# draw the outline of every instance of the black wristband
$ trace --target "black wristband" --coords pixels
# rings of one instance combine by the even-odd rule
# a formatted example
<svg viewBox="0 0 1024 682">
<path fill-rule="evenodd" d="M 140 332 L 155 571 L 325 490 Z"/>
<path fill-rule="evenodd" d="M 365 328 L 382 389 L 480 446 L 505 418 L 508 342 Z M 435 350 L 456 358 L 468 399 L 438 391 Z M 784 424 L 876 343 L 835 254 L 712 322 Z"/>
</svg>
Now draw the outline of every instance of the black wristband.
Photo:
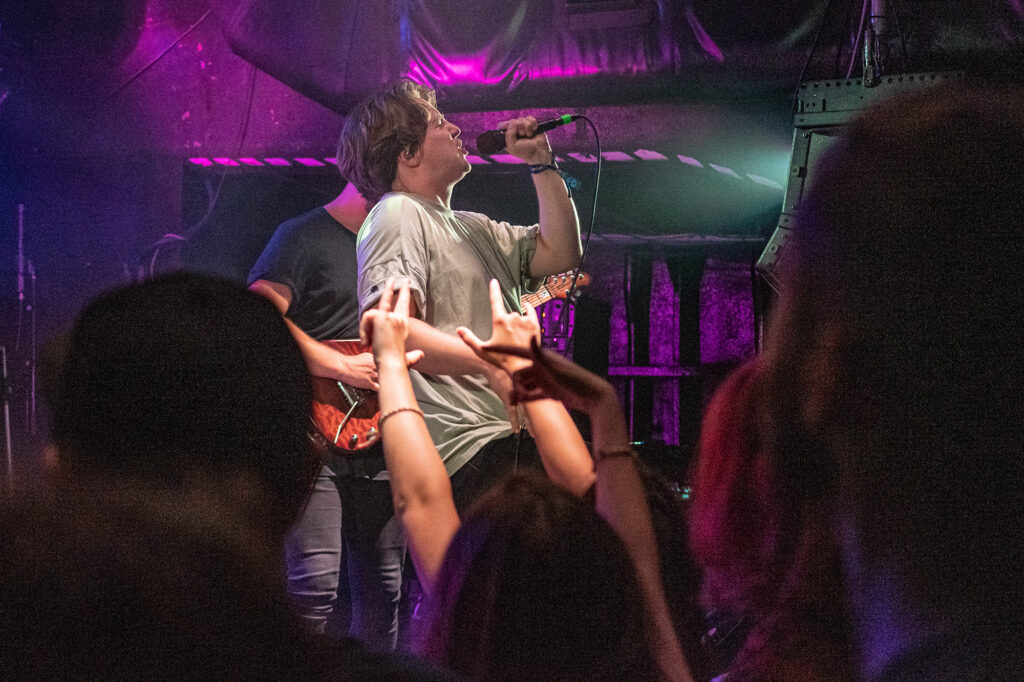
<svg viewBox="0 0 1024 682">
<path fill-rule="evenodd" d="M 532 164 L 529 166 L 531 174 L 537 174 L 548 170 L 552 170 L 559 173 L 559 169 L 556 162 L 552 161 L 551 163 L 545 164 Z"/>
</svg>

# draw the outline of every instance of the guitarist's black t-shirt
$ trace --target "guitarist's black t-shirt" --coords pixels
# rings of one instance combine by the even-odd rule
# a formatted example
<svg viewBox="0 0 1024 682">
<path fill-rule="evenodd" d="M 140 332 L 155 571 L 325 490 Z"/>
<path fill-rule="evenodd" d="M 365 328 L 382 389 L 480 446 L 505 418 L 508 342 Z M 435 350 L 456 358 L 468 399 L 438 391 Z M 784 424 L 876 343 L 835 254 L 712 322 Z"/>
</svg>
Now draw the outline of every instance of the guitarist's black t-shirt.
<svg viewBox="0 0 1024 682">
<path fill-rule="evenodd" d="M 315 340 L 354 338 L 358 336 L 359 313 L 357 286 L 356 236 L 333 218 L 322 206 L 279 225 L 249 274 L 248 283 L 261 279 L 285 285 L 291 289 L 292 301 L 286 316 Z"/>
</svg>

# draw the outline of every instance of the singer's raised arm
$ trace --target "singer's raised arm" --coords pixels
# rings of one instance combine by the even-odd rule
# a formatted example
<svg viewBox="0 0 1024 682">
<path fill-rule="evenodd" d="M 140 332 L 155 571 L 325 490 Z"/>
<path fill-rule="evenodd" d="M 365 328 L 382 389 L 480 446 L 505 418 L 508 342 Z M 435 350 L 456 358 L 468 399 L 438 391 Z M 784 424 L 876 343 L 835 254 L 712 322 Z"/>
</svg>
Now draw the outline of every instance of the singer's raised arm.
<svg viewBox="0 0 1024 682">
<path fill-rule="evenodd" d="M 560 174 L 552 168 L 531 173 L 539 203 L 539 228 L 534 256 L 530 262 L 530 276 L 541 277 L 566 271 L 577 266 L 582 253 L 578 216 L 567 188 Z M 513 120 L 500 125 L 506 129 L 506 148 L 509 153 L 532 165 L 552 165 L 555 157 L 545 134 L 527 137 L 535 133 L 537 122 L 532 116 Z"/>
</svg>

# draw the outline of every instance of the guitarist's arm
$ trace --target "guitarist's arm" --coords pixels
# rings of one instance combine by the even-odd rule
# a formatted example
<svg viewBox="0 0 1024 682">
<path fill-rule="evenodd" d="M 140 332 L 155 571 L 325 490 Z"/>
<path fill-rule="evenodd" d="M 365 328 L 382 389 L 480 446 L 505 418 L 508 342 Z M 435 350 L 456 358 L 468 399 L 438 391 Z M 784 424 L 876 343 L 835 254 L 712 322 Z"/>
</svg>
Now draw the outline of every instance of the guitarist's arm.
<svg viewBox="0 0 1024 682">
<path fill-rule="evenodd" d="M 378 389 L 378 379 L 376 367 L 371 353 L 361 353 L 357 355 L 348 356 L 312 338 L 285 316 L 292 300 L 291 290 L 285 285 L 267 280 L 260 279 L 253 282 L 249 287 L 251 291 L 267 299 L 278 309 L 304 357 L 310 374 L 340 380 L 349 385 L 360 388 Z"/>
</svg>

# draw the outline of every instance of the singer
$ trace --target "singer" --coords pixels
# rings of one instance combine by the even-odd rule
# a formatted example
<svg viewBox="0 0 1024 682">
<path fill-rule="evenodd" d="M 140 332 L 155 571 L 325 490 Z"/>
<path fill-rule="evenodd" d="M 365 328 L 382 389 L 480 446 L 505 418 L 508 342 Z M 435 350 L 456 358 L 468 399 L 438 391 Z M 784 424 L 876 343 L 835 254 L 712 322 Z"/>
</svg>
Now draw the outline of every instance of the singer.
<svg viewBox="0 0 1024 682">
<path fill-rule="evenodd" d="M 451 479 L 454 497 L 460 511 L 505 470 L 538 461 L 531 439 L 520 440 L 517 410 L 508 403 L 511 387 L 507 374 L 481 360 L 454 334 L 457 327 L 466 326 L 482 339 L 493 333 L 488 281 L 497 278 L 507 311 L 519 311 L 519 295 L 540 283 L 537 279 L 575 267 L 582 255 L 577 214 L 561 176 L 554 170 L 552 148 L 533 117 L 518 118 L 502 123 L 508 152 L 529 164 L 539 204 L 539 223 L 531 226 L 514 226 L 479 214 L 450 208 L 453 188 L 471 169 L 458 127 L 437 111 L 434 91 L 404 80 L 368 99 L 350 113 L 343 129 L 337 158 L 342 173 L 373 206 L 357 237 L 358 291 L 361 312 L 376 304 L 388 280 L 409 281 L 412 298 L 407 349 L 425 353 L 412 375 L 413 387 L 429 431 Z"/>
</svg>

